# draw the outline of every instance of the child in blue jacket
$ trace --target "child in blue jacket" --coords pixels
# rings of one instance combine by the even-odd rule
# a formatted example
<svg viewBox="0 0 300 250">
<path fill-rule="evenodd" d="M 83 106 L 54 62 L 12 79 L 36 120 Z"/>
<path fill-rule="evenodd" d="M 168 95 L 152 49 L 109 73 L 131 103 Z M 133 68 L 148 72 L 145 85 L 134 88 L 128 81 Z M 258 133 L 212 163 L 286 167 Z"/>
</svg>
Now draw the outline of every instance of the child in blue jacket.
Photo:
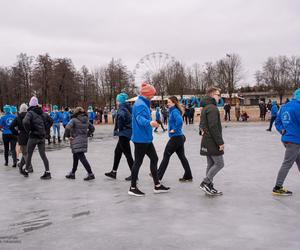
<svg viewBox="0 0 300 250">
<path fill-rule="evenodd" d="M 285 157 L 281 167 L 278 174 L 275 186 L 273 189 L 273 195 L 287 196 L 292 195 L 292 192 L 283 188 L 283 184 L 288 173 L 295 162 L 300 172 L 300 88 L 294 92 L 294 97 L 291 101 L 286 104 L 282 106 L 276 119 L 275 125 L 278 132 L 282 135 L 281 139 L 286 149 L 285 153 Z"/>
</svg>

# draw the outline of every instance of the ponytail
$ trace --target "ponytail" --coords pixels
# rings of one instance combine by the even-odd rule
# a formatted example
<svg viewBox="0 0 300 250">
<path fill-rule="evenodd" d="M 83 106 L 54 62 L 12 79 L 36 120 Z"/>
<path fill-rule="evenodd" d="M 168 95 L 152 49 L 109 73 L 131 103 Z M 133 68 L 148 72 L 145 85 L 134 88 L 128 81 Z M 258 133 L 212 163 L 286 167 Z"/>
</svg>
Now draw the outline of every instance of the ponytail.
<svg viewBox="0 0 300 250">
<path fill-rule="evenodd" d="M 174 103 L 176 108 L 178 109 L 182 116 L 183 114 L 184 113 L 182 108 L 179 102 L 177 97 L 176 96 L 172 96 L 168 98 L 170 100 Z"/>
</svg>

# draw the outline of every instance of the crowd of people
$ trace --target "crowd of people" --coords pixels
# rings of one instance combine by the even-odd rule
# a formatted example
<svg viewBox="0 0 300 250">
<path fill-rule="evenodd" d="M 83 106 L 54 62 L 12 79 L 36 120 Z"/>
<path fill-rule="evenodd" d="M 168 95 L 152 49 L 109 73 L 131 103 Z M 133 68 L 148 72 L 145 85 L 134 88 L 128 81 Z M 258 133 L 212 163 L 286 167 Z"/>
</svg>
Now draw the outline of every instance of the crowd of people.
<svg viewBox="0 0 300 250">
<path fill-rule="evenodd" d="M 182 165 L 184 173 L 179 182 L 193 182 L 193 177 L 189 162 L 185 154 L 185 145 L 187 140 L 183 132 L 183 126 L 188 106 L 184 105 L 174 96 L 168 98 L 167 107 L 156 108 L 155 120 L 152 119 L 151 100 L 157 91 L 151 84 L 143 83 L 140 88 L 140 94 L 132 108 L 127 101 L 128 95 L 122 92 L 116 97 L 117 109 L 112 112 L 114 124 L 114 135 L 119 138 L 114 153 L 114 160 L 112 170 L 104 174 L 109 178 L 116 179 L 119 164 L 123 153 L 126 157 L 129 169 L 127 180 L 131 183 L 127 194 L 135 196 L 142 196 L 146 195 L 137 187 L 138 174 L 146 155 L 150 160 L 150 172 L 154 185 L 153 189 L 154 193 L 162 193 L 170 191 L 170 187 L 164 186 L 161 182 L 166 172 L 171 156 L 176 153 Z M 97 114 L 90 105 L 86 112 L 82 107 L 78 107 L 71 111 L 67 107 L 62 113 L 55 104 L 50 114 L 40 106 L 37 97 L 33 96 L 29 102 L 28 106 L 24 103 L 20 105 L 18 113 L 16 107 L 7 105 L 3 107 L 4 114 L 0 120 L 0 125 L 4 146 L 4 154 L 5 166 L 8 166 L 10 152 L 13 160 L 12 168 L 18 166 L 20 174 L 27 177 L 33 172 L 32 157 L 36 146 L 43 162 L 45 170 L 40 179 L 51 179 L 49 163 L 45 150 L 45 141 L 50 139 L 50 129 L 53 129 L 53 143 L 61 142 L 60 123 L 65 127 L 63 139 L 69 139 L 73 160 L 73 166 L 71 170 L 65 177 L 69 179 L 75 179 L 79 160 L 87 171 L 87 175 L 83 180 L 88 181 L 96 179 L 91 166 L 85 154 L 88 148 L 88 137 L 92 137 L 95 130 L 94 124 L 97 119 Z M 207 90 L 207 94 L 201 102 L 201 117 L 199 127 L 199 133 L 202 137 L 200 154 L 207 158 L 207 170 L 200 187 L 206 194 L 214 196 L 224 194 L 214 187 L 214 178 L 224 166 L 224 156 L 225 144 L 223 138 L 220 112 L 218 106 L 221 100 L 220 88 L 212 87 Z M 283 184 L 290 169 L 296 161 L 296 163 L 300 172 L 300 89 L 296 89 L 292 100 L 283 105 L 279 110 L 275 102 L 269 107 L 272 114 L 269 131 L 271 131 L 274 121 L 277 130 L 282 136 L 282 141 L 286 149 L 285 158 L 280 169 L 273 191 L 273 195 L 291 195 L 292 192 L 283 188 Z M 158 158 L 153 140 L 153 132 L 156 132 L 159 126 L 169 134 L 169 140 L 165 147 L 162 161 L 158 164 Z M 16 148 L 18 142 L 22 155 L 22 159 L 18 164 Z M 242 116 L 240 106 L 236 104 L 235 111 L 237 120 Z M 224 106 L 226 118 L 230 120 L 230 104 Z M 134 152 L 132 157 L 130 141 L 134 143 Z M 105 122 L 107 121 L 108 110 L 103 112 Z M 164 125 L 168 126 L 167 130 Z"/>
</svg>

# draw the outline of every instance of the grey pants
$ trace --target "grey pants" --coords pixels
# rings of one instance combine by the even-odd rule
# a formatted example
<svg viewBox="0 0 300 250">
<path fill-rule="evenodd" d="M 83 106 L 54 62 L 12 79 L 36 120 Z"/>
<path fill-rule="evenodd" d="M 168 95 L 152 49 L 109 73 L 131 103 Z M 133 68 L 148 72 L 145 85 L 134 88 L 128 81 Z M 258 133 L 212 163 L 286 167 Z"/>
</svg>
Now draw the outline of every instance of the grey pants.
<svg viewBox="0 0 300 250">
<path fill-rule="evenodd" d="M 300 144 L 297 144 L 289 143 L 283 145 L 286 147 L 285 156 L 284 160 L 278 173 L 276 184 L 277 187 L 282 187 L 286 177 L 289 171 L 295 162 L 296 162 L 297 165 L 300 172 Z"/>
<path fill-rule="evenodd" d="M 219 155 L 221 156 L 207 156 L 207 163 L 206 178 L 204 178 L 204 182 L 208 184 L 213 182 L 213 179 L 216 174 L 224 167 L 224 162 L 223 155 Z"/>
<path fill-rule="evenodd" d="M 41 158 L 43 161 L 45 167 L 45 171 L 49 171 L 49 163 L 45 153 L 45 139 L 33 138 L 29 138 L 27 145 L 27 155 L 26 166 L 26 170 L 29 170 L 31 163 L 33 153 L 36 146 L 38 146 L 38 150 Z"/>
<path fill-rule="evenodd" d="M 27 156 L 27 145 L 20 145 L 20 150 L 22 154 L 22 158 L 20 162 L 20 168 L 24 168 L 22 167 L 26 164 Z M 32 165 L 30 165 L 30 169 L 32 169 Z"/>
</svg>

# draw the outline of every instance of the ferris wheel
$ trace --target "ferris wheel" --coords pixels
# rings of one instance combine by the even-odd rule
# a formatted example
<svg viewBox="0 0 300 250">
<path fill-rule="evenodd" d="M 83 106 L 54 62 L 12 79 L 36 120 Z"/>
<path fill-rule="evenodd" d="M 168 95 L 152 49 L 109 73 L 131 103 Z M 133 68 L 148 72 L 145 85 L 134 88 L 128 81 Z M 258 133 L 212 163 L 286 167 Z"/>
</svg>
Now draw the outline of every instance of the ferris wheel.
<svg viewBox="0 0 300 250">
<path fill-rule="evenodd" d="M 163 52 L 153 52 L 142 57 L 138 62 L 135 67 L 133 71 L 133 75 L 135 79 L 135 84 L 140 84 L 141 82 L 146 80 L 148 75 L 148 77 L 159 72 L 175 63 L 176 61 L 175 57 Z"/>
</svg>

